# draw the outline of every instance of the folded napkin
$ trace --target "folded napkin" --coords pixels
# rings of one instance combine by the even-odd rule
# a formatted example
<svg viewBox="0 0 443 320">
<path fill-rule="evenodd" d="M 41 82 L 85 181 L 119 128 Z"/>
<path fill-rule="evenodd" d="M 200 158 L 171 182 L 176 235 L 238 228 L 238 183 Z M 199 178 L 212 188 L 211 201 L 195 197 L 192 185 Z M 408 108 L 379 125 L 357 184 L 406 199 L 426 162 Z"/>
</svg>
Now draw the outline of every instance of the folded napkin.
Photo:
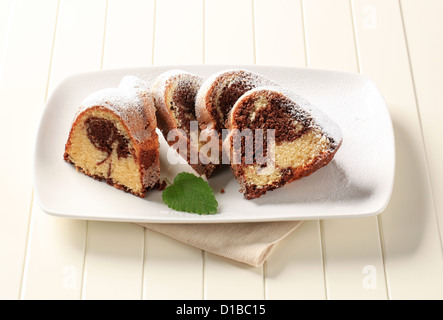
<svg viewBox="0 0 443 320">
<path fill-rule="evenodd" d="M 220 224 L 170 224 L 138 223 L 143 227 L 160 233 L 192 246 L 196 247 L 211 253 L 250 265 L 256 267 L 261 266 L 269 256 L 277 243 L 288 235 L 300 225 L 303 221 L 279 221 L 275 222 L 226 223 Z"/>
</svg>

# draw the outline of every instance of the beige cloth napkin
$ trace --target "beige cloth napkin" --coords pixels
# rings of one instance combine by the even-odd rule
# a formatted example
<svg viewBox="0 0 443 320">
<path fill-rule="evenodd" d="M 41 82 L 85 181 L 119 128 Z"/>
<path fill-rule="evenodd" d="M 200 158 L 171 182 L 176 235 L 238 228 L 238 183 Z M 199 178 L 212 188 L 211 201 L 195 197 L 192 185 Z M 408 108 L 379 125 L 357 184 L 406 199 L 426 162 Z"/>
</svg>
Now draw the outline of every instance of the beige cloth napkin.
<svg viewBox="0 0 443 320">
<path fill-rule="evenodd" d="M 139 223 L 141 226 L 168 236 L 182 242 L 214 254 L 218 255 L 256 267 L 261 266 L 271 253 L 276 244 L 297 228 L 303 221 L 278 221 L 276 222 L 227 223 L 225 224 L 167 224 Z"/>
</svg>

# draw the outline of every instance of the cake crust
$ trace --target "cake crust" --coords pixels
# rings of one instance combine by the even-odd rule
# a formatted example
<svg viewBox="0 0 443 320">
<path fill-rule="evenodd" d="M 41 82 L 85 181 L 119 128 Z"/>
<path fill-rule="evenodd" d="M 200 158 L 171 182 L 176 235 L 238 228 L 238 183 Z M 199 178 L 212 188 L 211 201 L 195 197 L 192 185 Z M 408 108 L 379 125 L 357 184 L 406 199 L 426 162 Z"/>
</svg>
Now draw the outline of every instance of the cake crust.
<svg viewBox="0 0 443 320">
<path fill-rule="evenodd" d="M 64 160 L 74 165 L 77 170 L 97 180 L 103 180 L 110 185 L 143 198 L 147 191 L 153 188 L 161 188 L 160 177 L 159 150 L 159 143 L 156 128 L 155 110 L 152 96 L 147 89 L 145 83 L 139 79 L 128 75 L 123 79 L 118 88 L 103 89 L 92 94 L 85 99 L 77 111 L 65 147 Z M 128 168 L 130 176 L 127 180 L 136 187 L 132 188 L 113 176 L 113 171 L 120 160 Z M 101 157 L 100 161 L 88 159 L 87 152 L 96 153 L 95 157 Z M 102 168 L 107 165 L 107 170 Z"/>
<path fill-rule="evenodd" d="M 205 155 L 199 152 L 200 145 L 198 140 L 200 135 L 200 131 L 197 118 L 195 112 L 195 101 L 197 93 L 203 82 L 203 78 L 197 75 L 181 70 L 171 70 L 158 76 L 152 86 L 152 91 L 157 112 L 158 126 L 163 135 L 170 146 L 174 146 L 177 140 L 171 141 L 167 138 L 169 133 L 173 132 L 179 141 L 186 141 L 187 153 L 185 156 L 181 154 L 192 168 L 200 175 L 205 175 L 208 179 L 220 165 L 212 160 Z M 190 128 L 193 121 L 197 124 L 194 128 Z M 191 141 L 191 135 L 195 135 L 195 141 Z M 193 159 L 191 155 L 197 155 L 199 159 Z"/>
<path fill-rule="evenodd" d="M 310 175 L 331 161 L 342 144 L 342 136 L 340 128 L 323 113 L 301 97 L 290 91 L 277 87 L 258 87 L 249 91 L 239 98 L 229 114 L 228 127 L 231 131 L 224 143 L 224 147 L 230 152 L 231 160 L 237 156 L 241 159 L 240 163 L 231 163 L 231 169 L 241 187 L 240 191 L 246 199 L 254 199 L 294 181 Z M 263 168 L 263 164 L 247 162 L 245 145 L 251 146 L 251 142 L 244 138 L 239 146 L 239 140 L 235 140 L 235 130 L 241 131 L 246 129 L 273 129 L 275 133 L 275 157 L 272 163 L 275 167 L 273 171 L 260 176 L 258 172 Z M 266 138 L 264 140 L 263 149 L 267 151 Z"/>
<path fill-rule="evenodd" d="M 239 69 L 231 69 L 216 73 L 209 77 L 202 85 L 197 95 L 196 102 L 196 115 L 202 129 L 214 129 L 220 133 L 222 129 L 227 128 L 227 123 L 228 115 L 238 98 L 246 92 L 259 86 L 272 86 L 278 84 L 260 75 L 247 70 Z"/>
</svg>

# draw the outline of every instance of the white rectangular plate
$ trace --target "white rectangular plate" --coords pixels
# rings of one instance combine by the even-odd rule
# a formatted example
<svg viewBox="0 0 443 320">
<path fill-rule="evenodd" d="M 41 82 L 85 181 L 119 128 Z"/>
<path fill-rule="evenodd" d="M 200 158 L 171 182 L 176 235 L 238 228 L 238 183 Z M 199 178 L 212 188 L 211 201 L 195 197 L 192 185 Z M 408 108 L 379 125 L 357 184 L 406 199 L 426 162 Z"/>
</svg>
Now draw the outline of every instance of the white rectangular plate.
<svg viewBox="0 0 443 320">
<path fill-rule="evenodd" d="M 390 116 L 384 100 L 375 84 L 369 79 L 357 74 L 298 68 L 254 66 L 201 66 L 180 66 L 156 67 L 102 71 L 75 75 L 66 79 L 56 88 L 48 101 L 41 119 L 35 147 L 34 172 L 35 189 L 38 202 L 44 211 L 54 215 L 78 219 L 141 222 L 176 223 L 216 223 L 297 220 L 356 217 L 374 215 L 383 211 L 389 200 L 393 185 L 395 162 L 394 136 Z M 161 191 L 152 190 L 142 199 L 114 188 L 103 182 L 96 181 L 76 171 L 73 166 L 63 160 L 64 148 L 76 109 L 87 95 L 99 89 L 117 86 L 123 76 L 132 75 L 139 77 L 150 83 L 162 72 L 172 69 L 181 69 L 207 77 L 215 72 L 232 68 L 244 68 L 261 74 L 298 93 L 329 115 L 343 130 L 343 143 L 332 162 L 309 176 L 294 182 L 254 200 L 246 200 L 239 191 L 239 185 L 227 166 L 208 179 L 220 206 L 216 215 L 199 215 L 173 211 L 162 202 Z M 169 165 L 167 158 L 168 146 L 160 133 L 160 156 L 162 177 L 172 181 L 177 173 L 184 171 L 193 172 L 187 164 Z"/>
</svg>

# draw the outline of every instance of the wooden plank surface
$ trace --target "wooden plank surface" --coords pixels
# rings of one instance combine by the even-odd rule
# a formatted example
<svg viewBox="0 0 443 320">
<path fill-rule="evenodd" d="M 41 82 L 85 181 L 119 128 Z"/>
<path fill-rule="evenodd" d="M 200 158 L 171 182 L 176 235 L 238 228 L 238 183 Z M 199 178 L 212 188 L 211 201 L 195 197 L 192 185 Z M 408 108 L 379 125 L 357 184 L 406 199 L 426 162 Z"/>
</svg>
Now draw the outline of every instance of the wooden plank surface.
<svg viewBox="0 0 443 320">
<path fill-rule="evenodd" d="M 156 8 L 155 31 L 154 64 L 158 65 L 173 64 L 201 64 L 203 60 L 203 1 L 199 0 L 178 1 L 176 0 L 163 0 L 157 2 Z"/>
<path fill-rule="evenodd" d="M 183 299 L 198 300 L 203 298 L 203 287 L 204 267 L 203 254 L 201 250 L 180 243 L 175 240 L 152 231 L 146 230 L 145 247 L 145 256 L 143 286 L 143 299 L 151 300 L 156 299 Z"/>
<path fill-rule="evenodd" d="M 152 53 L 154 32 L 155 16 L 155 0 L 108 0 L 104 47 L 103 54 L 103 69 L 126 68 L 148 66 L 152 64 Z"/>
<path fill-rule="evenodd" d="M 29 238 L 30 244 L 28 249 L 26 270 L 24 276 L 25 280 L 23 286 L 22 297 L 26 299 L 42 298 L 55 299 L 80 299 L 82 293 L 84 260 L 87 229 L 87 222 L 58 218 L 45 214 L 34 200 Z M 106 1 L 96 1 L 92 3 L 88 1 L 61 0 L 59 8 L 49 83 L 50 93 L 61 80 L 73 73 L 100 69 L 105 25 Z"/>
<path fill-rule="evenodd" d="M 395 1 L 355 0 L 352 5 L 356 22 L 355 26 L 361 72 L 376 81 L 387 103 L 391 114 L 396 142 L 396 172 L 392 197 L 387 208 L 380 218 L 385 259 L 385 264 L 389 299 L 410 299 L 443 298 L 443 264 L 440 237 L 432 195 L 417 108 L 399 4 Z"/>
<path fill-rule="evenodd" d="M 253 9 L 251 0 L 205 0 L 205 33 L 204 37 L 205 53 L 204 60 L 206 64 L 235 64 L 239 65 L 244 64 L 254 64 L 255 60 L 254 46 L 253 19 Z"/>
<path fill-rule="evenodd" d="M 0 131 L 2 138 L 2 152 L 0 158 L 0 200 L 3 217 L 0 227 L 0 259 L 2 263 L 0 275 L 0 298 L 17 299 L 20 294 L 26 247 L 30 209 L 32 198 L 32 176 L 33 138 L 37 128 L 37 119 L 41 112 L 45 97 L 57 7 L 57 1 L 44 1 L 40 3 L 23 1 L 16 1 L 12 3 L 7 1 L 0 6 L 7 11 L 0 16 L 7 18 L 6 26 L 3 21 L 0 25 L 0 36 L 3 40 L 0 53 L 0 104 L 2 112 L 2 124 Z M 43 21 L 33 14 L 37 10 L 46 10 L 48 18 Z M 32 30 L 22 27 L 32 25 Z M 10 9 L 6 10 L 5 4 L 9 4 Z M 33 55 L 28 55 L 31 50 Z"/>
<path fill-rule="evenodd" d="M 143 228 L 137 225 L 129 223 L 101 222 L 92 222 L 88 222 L 87 239 L 84 266 L 84 273 L 82 291 L 82 299 L 128 299 L 132 300 L 141 299 L 143 282 L 144 236 Z"/>
<path fill-rule="evenodd" d="M 262 65 L 304 67 L 306 66 L 305 44 L 302 9 L 301 0 L 276 0 L 272 1 L 262 0 L 254 0 L 254 29 L 255 49 L 256 63 Z"/>
<path fill-rule="evenodd" d="M 441 76 L 443 72 L 443 21 L 440 16 L 443 11 L 443 1 L 431 0 L 424 3 L 415 1 L 400 1 L 403 18 L 405 34 L 409 50 L 409 55 L 414 82 L 416 95 L 420 116 L 430 173 L 430 178 L 433 190 L 434 200 L 439 222 L 440 236 L 443 230 L 443 200 L 441 196 L 443 192 L 443 170 L 440 162 L 443 157 L 443 145 L 440 139 L 443 134 L 441 123 L 443 116 L 443 97 L 441 93 L 443 86 L 443 80 Z"/>
<path fill-rule="evenodd" d="M 324 261 L 325 267 L 326 295 L 328 299 L 386 299 L 386 292 L 383 262 L 377 220 L 377 216 L 363 219 L 338 219 L 321 221 Z M 332 69 L 358 73 L 358 61 L 353 32 L 353 22 L 350 2 L 346 0 L 335 1 L 319 0 L 303 1 L 304 22 L 305 24 L 308 67 Z M 377 272 L 374 285 L 366 285 L 365 279 L 375 275 L 364 273 L 369 268 Z"/>
<path fill-rule="evenodd" d="M 72 74 L 83 72 L 100 70 L 102 62 L 107 1 L 105 0 L 99 0 L 89 4 L 84 0 L 77 1 L 71 0 L 60 0 L 59 16 L 55 38 L 55 43 L 52 61 L 52 66 L 49 84 L 49 94 L 65 78 Z"/>
<path fill-rule="evenodd" d="M 232 261 L 209 253 L 205 253 L 204 276 L 204 299 L 215 300 L 259 300 L 264 299 L 263 267 L 256 268 Z"/>
<path fill-rule="evenodd" d="M 357 71 L 357 63 L 351 15 L 351 11 L 348 0 L 338 0 L 334 1 L 320 0 L 302 0 L 305 26 L 305 33 L 307 48 L 307 56 L 308 66 L 323 69 L 330 69 L 353 72 Z"/>
<path fill-rule="evenodd" d="M 0 298 L 13 299 L 364 299 L 443 299 L 443 260 L 442 249 L 443 203 L 439 196 L 443 189 L 443 171 L 439 163 L 443 150 L 439 138 L 443 133 L 439 122 L 443 100 L 440 95 L 443 67 L 442 21 L 439 14 L 443 9 L 442 1 L 322 0 L 226 0 L 100 0 L 96 1 L 48 0 L 38 2 L 26 0 L 2 0 L 0 4 L 0 105 L 5 119 L 20 119 L 21 132 L 13 140 L 5 139 L 6 149 L 14 151 L 15 157 L 0 157 L 0 200 L 4 219 L 0 229 Z M 370 77 L 379 87 L 387 102 L 394 126 L 397 158 L 394 190 L 388 207 L 380 216 L 361 219 L 308 221 L 278 245 L 264 267 L 254 268 L 207 253 L 133 224 L 77 221 L 49 216 L 41 210 L 33 197 L 32 170 L 33 135 L 45 100 L 63 78 L 82 71 L 155 65 L 200 64 L 252 64 L 315 67 L 362 73 Z M 2 121 L 0 135 L 5 136 L 16 131 L 17 121 Z"/>
<path fill-rule="evenodd" d="M 353 300 L 360 299 L 366 300 L 371 299 L 387 299 L 387 292 L 383 259 L 379 234 L 378 222 L 376 217 L 369 217 L 357 219 L 347 219 L 327 220 L 323 221 L 324 252 L 325 262 L 325 271 L 327 295 L 329 299 L 349 299 Z"/>
<path fill-rule="evenodd" d="M 265 295 L 266 299 L 303 300 L 317 300 L 326 299 L 322 246 L 321 242 L 319 221 L 306 221 L 292 234 L 278 245 L 270 258 L 265 262 Z"/>
<path fill-rule="evenodd" d="M 12 18 L 13 20 L 15 6 L 13 0 L 5 0 L 0 2 L 0 82 L 1 80 L 3 71 L 6 59 L 6 49 L 8 45 L 11 34 Z"/>
<path fill-rule="evenodd" d="M 29 234 L 29 239 L 26 258 L 26 265 L 23 274 L 23 280 L 20 299 L 57 299 L 68 300 L 81 299 L 82 293 L 84 258 L 84 252 L 86 243 L 86 223 L 83 221 L 71 221 L 66 219 L 49 216 L 41 210 L 35 200 L 33 206 Z"/>
</svg>

